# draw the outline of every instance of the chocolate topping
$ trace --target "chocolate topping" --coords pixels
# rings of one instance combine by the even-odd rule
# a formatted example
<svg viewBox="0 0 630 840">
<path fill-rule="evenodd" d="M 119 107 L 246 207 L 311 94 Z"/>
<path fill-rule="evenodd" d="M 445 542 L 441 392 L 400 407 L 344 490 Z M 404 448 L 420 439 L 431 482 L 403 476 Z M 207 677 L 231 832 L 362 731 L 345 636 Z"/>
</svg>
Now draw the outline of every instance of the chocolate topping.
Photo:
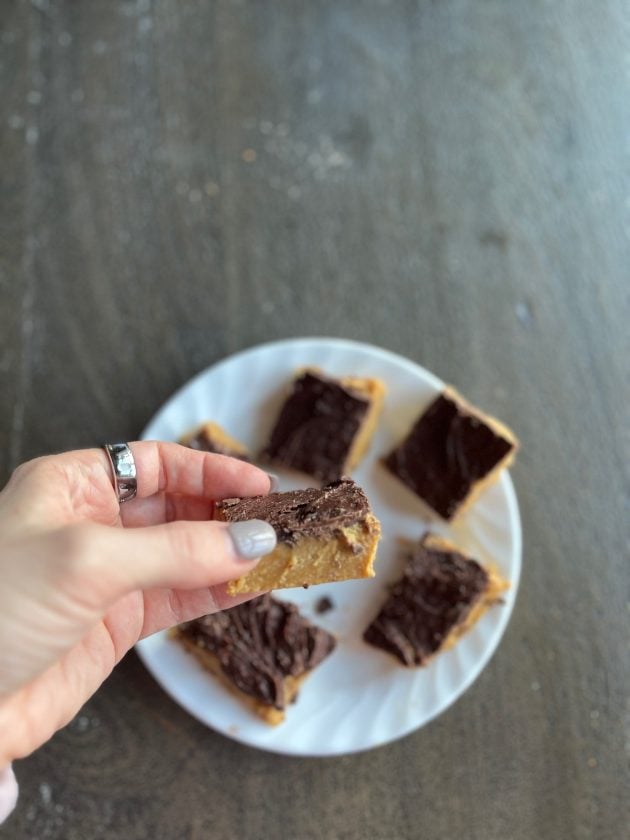
<svg viewBox="0 0 630 840">
<path fill-rule="evenodd" d="M 485 477 L 513 448 L 513 443 L 497 434 L 493 429 L 446 394 L 441 394 L 417 421 L 406 438 L 385 460 L 387 467 L 443 518 L 450 519 L 468 495 L 474 484 Z"/>
<path fill-rule="evenodd" d="M 273 462 L 305 472 L 322 481 L 331 481 L 341 477 L 354 440 L 369 409 L 370 401 L 359 393 L 343 386 L 337 381 L 307 371 L 295 381 L 292 392 L 284 404 L 263 457 Z"/>
<path fill-rule="evenodd" d="M 237 458 L 246 461 L 250 460 L 244 453 L 237 451 L 226 445 L 221 441 L 209 434 L 206 428 L 202 428 L 198 433 L 187 441 L 186 446 L 193 449 Z"/>
<path fill-rule="evenodd" d="M 315 612 L 319 614 L 323 614 L 330 611 L 334 608 L 334 603 L 331 598 L 327 596 L 322 596 L 324 597 L 319 598 L 315 604 Z"/>
<path fill-rule="evenodd" d="M 270 523 L 274 528 L 280 541 L 294 544 L 300 536 L 322 537 L 332 534 L 340 529 L 361 522 L 371 510 L 365 493 L 351 479 L 345 478 L 328 484 L 321 489 L 311 488 L 248 498 L 226 499 L 216 504 L 217 510 L 224 521 L 240 521 L 252 519 L 261 519 Z"/>
<path fill-rule="evenodd" d="M 280 710 L 286 707 L 284 679 L 288 676 L 298 677 L 313 669 L 331 653 L 336 644 L 334 637 L 322 629 L 306 621 L 294 605 L 276 600 L 267 594 L 225 611 L 206 616 L 179 626 L 180 632 L 200 647 L 216 656 L 223 672 L 242 692 Z"/>
<path fill-rule="evenodd" d="M 440 648 L 451 630 L 463 622 L 488 586 L 489 580 L 487 572 L 475 561 L 455 551 L 431 548 L 421 543 L 408 554 L 404 576 L 390 588 L 390 596 L 378 615 L 364 633 L 365 641 L 394 655 L 406 666 L 421 665 Z"/>
</svg>

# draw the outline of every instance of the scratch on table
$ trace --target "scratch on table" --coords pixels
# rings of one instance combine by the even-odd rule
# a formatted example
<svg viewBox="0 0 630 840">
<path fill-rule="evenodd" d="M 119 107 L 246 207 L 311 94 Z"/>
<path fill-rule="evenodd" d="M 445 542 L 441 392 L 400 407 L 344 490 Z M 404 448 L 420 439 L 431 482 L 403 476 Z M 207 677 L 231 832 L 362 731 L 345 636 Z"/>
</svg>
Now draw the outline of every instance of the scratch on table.
<svg viewBox="0 0 630 840">
<path fill-rule="evenodd" d="M 167 718 L 160 714 L 152 710 L 150 713 L 153 718 L 165 729 L 173 733 L 182 734 L 180 728 Z"/>
</svg>

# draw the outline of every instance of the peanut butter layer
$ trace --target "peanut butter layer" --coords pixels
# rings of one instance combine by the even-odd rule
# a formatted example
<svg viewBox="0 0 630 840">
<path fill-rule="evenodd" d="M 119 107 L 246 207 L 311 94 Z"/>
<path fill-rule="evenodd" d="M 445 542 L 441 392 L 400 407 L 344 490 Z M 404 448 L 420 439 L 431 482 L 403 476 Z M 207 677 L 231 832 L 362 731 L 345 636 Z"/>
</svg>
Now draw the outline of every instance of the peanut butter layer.
<svg viewBox="0 0 630 840">
<path fill-rule="evenodd" d="M 242 443 L 231 436 L 218 424 L 212 421 L 208 421 L 181 439 L 182 444 L 194 449 L 238 458 L 242 460 L 250 460 L 248 450 Z"/>
<path fill-rule="evenodd" d="M 407 561 L 403 577 L 391 587 L 389 597 L 376 617 L 363 634 L 365 641 L 395 656 L 406 666 L 424 665 L 437 653 L 448 648 L 480 618 L 489 606 L 495 603 L 508 585 L 495 571 L 486 569 L 473 559 L 460 552 L 453 544 L 429 534 L 422 541 L 407 552 Z"/>
<path fill-rule="evenodd" d="M 336 644 L 334 637 L 322 629 L 304 619 L 294 605 L 279 601 L 268 595 L 263 595 L 244 604 L 180 625 L 173 635 L 234 693 L 268 723 L 274 724 L 283 721 L 285 708 L 294 700 L 300 685 L 307 675 L 332 652 Z"/>
<path fill-rule="evenodd" d="M 498 477 L 500 470 L 510 464 L 518 447 L 518 441 L 505 426 L 474 408 L 452 389 L 447 387 L 418 419 L 405 439 L 386 458 L 384 462 L 391 472 L 419 496 L 424 502 L 444 519 L 450 520 L 472 501 L 487 486 Z"/>
<path fill-rule="evenodd" d="M 263 557 L 255 569 L 238 579 L 228 584 L 228 593 L 233 594 L 299 586 L 374 576 L 373 562 L 380 535 L 380 524 L 371 512 L 367 498 L 362 490 L 350 479 L 342 479 L 319 489 L 313 488 L 250 498 L 224 500 L 216 505 L 217 517 L 225 521 L 241 521 L 251 519 L 261 519 L 270 523 L 276 531 L 279 543 L 274 551 Z"/>
<path fill-rule="evenodd" d="M 375 429 L 385 389 L 379 380 L 356 377 L 337 379 L 327 377 L 315 370 L 306 370 L 296 378 L 293 388 L 282 409 L 262 457 L 276 464 L 302 471 L 324 482 L 338 479 L 357 464 L 365 453 Z"/>
</svg>

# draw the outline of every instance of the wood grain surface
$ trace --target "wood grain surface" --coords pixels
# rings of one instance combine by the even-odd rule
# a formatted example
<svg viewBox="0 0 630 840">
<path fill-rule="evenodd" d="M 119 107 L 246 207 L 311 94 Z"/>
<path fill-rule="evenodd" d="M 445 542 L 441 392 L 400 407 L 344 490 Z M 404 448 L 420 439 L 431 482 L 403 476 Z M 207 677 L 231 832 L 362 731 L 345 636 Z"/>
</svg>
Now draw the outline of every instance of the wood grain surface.
<svg viewBox="0 0 630 840">
<path fill-rule="evenodd" d="M 469 838 L 473 840 L 620 840 L 628 836 L 630 460 L 630 145 L 630 11 L 626 0 L 320 0 L 316 2 L 236 0 L 81 0 L 2 0 L 0 6 L 2 227 L 0 233 L 0 480 L 24 458 L 110 439 L 132 439 L 163 401 L 193 374 L 234 350 L 277 337 L 325 334 L 371 341 L 417 360 L 515 428 L 524 443 L 514 474 L 524 525 L 524 574 L 515 614 L 500 649 L 473 688 L 437 721 L 397 743 L 358 756 L 323 760 L 283 758 L 242 747 L 201 726 L 170 700 L 131 653 L 70 725 L 16 769 L 22 787 L 19 807 L 0 832 L 13 840 L 264 838 L 358 840 Z"/>
</svg>

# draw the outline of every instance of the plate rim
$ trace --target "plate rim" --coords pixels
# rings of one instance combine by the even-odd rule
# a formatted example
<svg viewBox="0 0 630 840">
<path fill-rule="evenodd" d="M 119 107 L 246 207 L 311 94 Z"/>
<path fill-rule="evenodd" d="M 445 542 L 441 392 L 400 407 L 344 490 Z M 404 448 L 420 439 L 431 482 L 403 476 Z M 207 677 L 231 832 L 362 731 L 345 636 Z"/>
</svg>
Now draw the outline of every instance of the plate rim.
<svg viewBox="0 0 630 840">
<path fill-rule="evenodd" d="M 174 697 L 160 675 L 155 673 L 150 663 L 150 654 L 144 649 L 151 644 L 150 639 L 164 636 L 168 631 L 161 631 L 137 642 L 134 648 L 148 672 L 170 699 L 202 724 L 218 734 L 245 746 L 278 755 L 307 758 L 327 758 L 357 754 L 392 744 L 429 724 L 446 711 L 467 692 L 490 662 L 504 637 L 516 603 L 522 571 L 522 550 L 523 544 L 522 523 L 516 491 L 509 470 L 504 470 L 498 479 L 505 493 L 512 540 L 510 585 L 511 595 L 509 607 L 500 620 L 493 639 L 467 674 L 461 686 L 453 695 L 446 697 L 420 724 L 412 724 L 393 736 L 385 736 L 371 744 L 329 751 L 315 752 L 307 750 L 297 751 L 283 748 L 282 744 L 257 744 L 241 736 L 239 729 L 233 732 L 216 727 L 203 718 L 186 702 Z M 296 346 L 303 345 L 334 347 L 366 351 L 403 367 L 416 375 L 420 372 L 433 387 L 441 390 L 447 383 L 419 363 L 394 351 L 366 342 L 331 336 L 305 336 L 272 340 L 248 346 L 221 358 L 202 369 L 176 389 L 152 416 L 141 432 L 140 439 L 148 440 L 147 431 L 188 389 L 193 389 L 196 383 L 209 373 L 224 364 L 236 362 L 248 354 L 273 351 L 288 345 Z"/>
</svg>

